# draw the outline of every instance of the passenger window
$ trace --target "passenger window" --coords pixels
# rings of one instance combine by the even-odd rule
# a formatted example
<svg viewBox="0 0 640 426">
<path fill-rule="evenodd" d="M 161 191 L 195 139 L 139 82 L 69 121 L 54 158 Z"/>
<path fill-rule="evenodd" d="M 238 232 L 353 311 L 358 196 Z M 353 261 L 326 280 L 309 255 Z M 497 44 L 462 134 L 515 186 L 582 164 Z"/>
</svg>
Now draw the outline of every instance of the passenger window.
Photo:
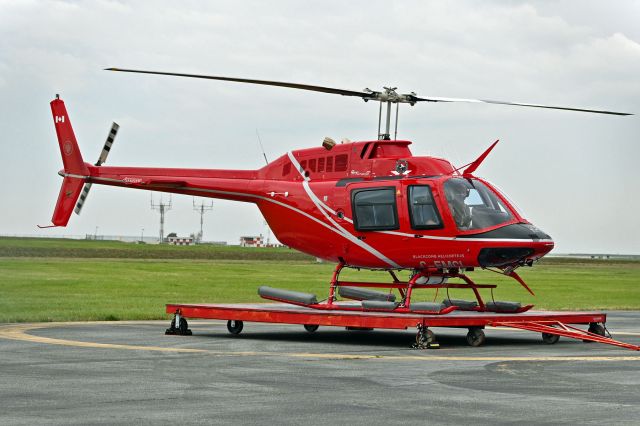
<svg viewBox="0 0 640 426">
<path fill-rule="evenodd" d="M 326 171 L 328 172 L 332 172 L 333 170 L 333 158 L 334 157 L 330 156 L 326 158 Z"/>
<path fill-rule="evenodd" d="M 317 170 L 318 172 L 322 172 L 324 171 L 325 159 L 326 158 L 322 157 L 318 159 L 318 163 Z"/>
<path fill-rule="evenodd" d="M 354 225 L 356 230 L 363 231 L 386 230 L 398 229 L 398 222 L 395 193 L 395 187 L 389 187 L 385 188 L 363 189 L 353 191 L 352 200 L 352 204 L 354 215 Z"/>
<path fill-rule="evenodd" d="M 432 192 L 430 187 L 426 185 L 420 185 L 418 186 L 409 186 L 409 208 L 411 227 L 414 229 L 436 229 L 442 227 L 442 222 L 436 205 L 433 198 Z"/>
</svg>

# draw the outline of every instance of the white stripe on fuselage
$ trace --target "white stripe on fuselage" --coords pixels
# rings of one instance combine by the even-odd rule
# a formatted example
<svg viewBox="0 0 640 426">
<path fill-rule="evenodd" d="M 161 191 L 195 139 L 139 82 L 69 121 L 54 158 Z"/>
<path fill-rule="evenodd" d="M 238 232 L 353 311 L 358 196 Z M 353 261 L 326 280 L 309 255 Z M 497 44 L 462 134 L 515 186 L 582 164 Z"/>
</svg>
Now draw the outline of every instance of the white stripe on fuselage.
<svg viewBox="0 0 640 426">
<path fill-rule="evenodd" d="M 291 162 L 303 179 L 302 186 L 309 197 L 316 207 L 330 223 L 334 226 L 333 230 L 337 233 L 368 252 L 374 256 L 395 268 L 401 268 L 398 264 L 368 244 L 359 239 L 334 221 L 323 207 L 323 206 L 333 214 L 336 215 L 335 211 L 327 206 L 314 194 L 309 185 L 310 178 L 304 174 L 303 170 L 290 150 L 287 154 Z"/>
</svg>

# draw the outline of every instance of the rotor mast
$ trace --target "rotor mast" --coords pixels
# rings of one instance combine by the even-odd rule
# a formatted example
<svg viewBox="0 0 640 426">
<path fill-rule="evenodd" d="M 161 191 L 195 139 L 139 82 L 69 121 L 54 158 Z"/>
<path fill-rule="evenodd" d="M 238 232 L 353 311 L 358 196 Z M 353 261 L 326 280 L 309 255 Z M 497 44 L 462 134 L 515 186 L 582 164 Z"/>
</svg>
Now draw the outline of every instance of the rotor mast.
<svg viewBox="0 0 640 426">
<path fill-rule="evenodd" d="M 417 95 L 413 92 L 406 94 L 400 94 L 396 93 L 397 87 L 383 87 L 384 91 L 380 92 L 373 91 L 367 88 L 363 91 L 369 95 L 367 96 L 363 96 L 364 101 L 375 100 L 380 102 L 378 130 L 378 140 L 390 140 L 391 132 L 391 123 L 392 105 L 396 103 L 395 126 L 394 139 L 397 138 L 399 107 L 399 103 L 409 103 L 412 107 L 417 100 Z M 384 133 L 380 130 L 383 103 L 385 105 L 386 109 Z"/>
<path fill-rule="evenodd" d="M 387 101 L 386 104 L 386 121 L 385 132 L 384 134 L 380 134 L 378 135 L 378 139 L 383 140 L 389 140 L 390 138 L 390 131 L 391 109 L 391 101 Z"/>
</svg>

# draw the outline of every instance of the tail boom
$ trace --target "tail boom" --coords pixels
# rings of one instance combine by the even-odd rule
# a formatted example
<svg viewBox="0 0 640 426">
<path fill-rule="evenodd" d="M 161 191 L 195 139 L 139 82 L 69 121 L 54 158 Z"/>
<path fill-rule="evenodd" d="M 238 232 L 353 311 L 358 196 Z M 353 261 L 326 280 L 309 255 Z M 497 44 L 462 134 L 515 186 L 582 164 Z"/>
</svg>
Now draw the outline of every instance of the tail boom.
<svg viewBox="0 0 640 426">
<path fill-rule="evenodd" d="M 57 97 L 50 104 L 64 168 L 59 174 L 64 177 L 52 219 L 53 226 L 66 226 L 75 207 L 79 211 L 91 185 L 98 184 L 133 188 L 137 189 L 177 193 L 249 202 L 255 202 L 264 196 L 259 170 L 174 169 L 168 168 L 123 167 L 102 166 L 117 131 L 118 125 L 114 123 L 97 164 L 93 165 L 84 162 L 63 101 Z M 80 203 L 76 204 L 80 197 Z"/>
</svg>

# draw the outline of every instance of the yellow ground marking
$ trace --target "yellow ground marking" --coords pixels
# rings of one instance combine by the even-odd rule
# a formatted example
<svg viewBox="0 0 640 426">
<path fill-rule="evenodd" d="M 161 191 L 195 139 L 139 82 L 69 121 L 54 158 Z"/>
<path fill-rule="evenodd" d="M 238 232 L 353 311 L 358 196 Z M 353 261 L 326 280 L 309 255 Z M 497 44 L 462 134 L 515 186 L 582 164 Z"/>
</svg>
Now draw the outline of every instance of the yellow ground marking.
<svg viewBox="0 0 640 426">
<path fill-rule="evenodd" d="M 123 321 L 114 322 L 110 321 L 97 321 L 95 322 L 76 322 L 70 323 L 60 322 L 29 324 L 14 324 L 0 327 L 0 338 L 46 344 L 76 347 L 144 351 L 150 351 L 176 353 L 190 353 L 205 354 L 217 356 L 240 356 L 255 357 L 260 356 L 316 359 L 347 360 L 432 361 L 531 361 L 537 362 L 556 361 L 640 361 L 640 356 L 461 356 L 380 355 L 325 353 L 295 352 L 239 351 L 216 351 L 204 349 L 117 344 L 90 342 L 53 338 L 33 335 L 27 332 L 37 329 L 88 325 L 124 325 L 157 324 L 157 322 Z M 198 322 L 199 325 L 220 325 L 225 323 L 215 322 Z"/>
</svg>

